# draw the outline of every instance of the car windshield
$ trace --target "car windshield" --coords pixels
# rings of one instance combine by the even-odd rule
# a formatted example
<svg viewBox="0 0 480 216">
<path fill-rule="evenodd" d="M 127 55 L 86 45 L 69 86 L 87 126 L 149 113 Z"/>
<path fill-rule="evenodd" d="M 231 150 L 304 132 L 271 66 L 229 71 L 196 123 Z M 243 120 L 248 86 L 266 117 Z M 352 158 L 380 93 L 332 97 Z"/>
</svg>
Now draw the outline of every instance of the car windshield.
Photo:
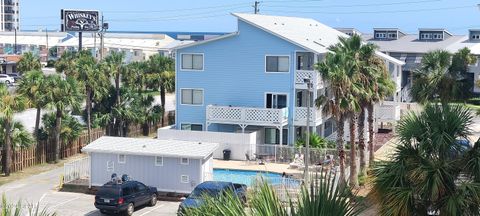
<svg viewBox="0 0 480 216">
<path fill-rule="evenodd" d="M 189 198 L 193 198 L 195 199 L 202 198 L 204 196 L 208 196 L 215 197 L 219 195 L 220 194 L 220 190 L 216 189 L 201 188 L 197 188 L 190 194 Z"/>
<path fill-rule="evenodd" d="M 100 187 L 97 193 L 98 196 L 105 197 L 119 197 L 120 195 L 120 188 L 118 187 Z"/>
</svg>

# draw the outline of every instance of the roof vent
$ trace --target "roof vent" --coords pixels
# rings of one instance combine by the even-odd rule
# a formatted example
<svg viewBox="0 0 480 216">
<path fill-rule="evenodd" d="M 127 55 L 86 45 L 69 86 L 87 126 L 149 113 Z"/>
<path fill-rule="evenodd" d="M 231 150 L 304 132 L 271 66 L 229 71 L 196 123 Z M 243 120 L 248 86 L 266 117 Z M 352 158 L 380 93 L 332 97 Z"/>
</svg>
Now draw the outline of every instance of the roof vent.
<svg viewBox="0 0 480 216">
<path fill-rule="evenodd" d="M 198 144 L 202 144 L 200 141 Z"/>
<path fill-rule="evenodd" d="M 146 145 L 141 146 L 144 148 L 146 148 Z"/>
<path fill-rule="evenodd" d="M 277 25 L 276 21 L 274 24 Z"/>
</svg>

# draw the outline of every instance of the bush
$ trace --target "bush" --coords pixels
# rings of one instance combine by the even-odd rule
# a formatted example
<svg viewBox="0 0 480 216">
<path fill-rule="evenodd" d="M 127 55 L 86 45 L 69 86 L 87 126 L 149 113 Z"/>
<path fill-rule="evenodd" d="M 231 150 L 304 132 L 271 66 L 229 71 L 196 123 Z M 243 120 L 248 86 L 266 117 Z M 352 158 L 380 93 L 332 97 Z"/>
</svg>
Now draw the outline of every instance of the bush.
<svg viewBox="0 0 480 216">
<path fill-rule="evenodd" d="M 314 133 L 310 135 L 310 141 L 309 143 L 310 147 L 315 148 L 326 148 L 328 149 L 337 147 L 336 146 L 336 142 L 334 141 L 328 140 Z M 296 145 L 296 147 L 305 147 L 305 140 L 304 138 L 302 139 L 297 140 Z"/>
</svg>

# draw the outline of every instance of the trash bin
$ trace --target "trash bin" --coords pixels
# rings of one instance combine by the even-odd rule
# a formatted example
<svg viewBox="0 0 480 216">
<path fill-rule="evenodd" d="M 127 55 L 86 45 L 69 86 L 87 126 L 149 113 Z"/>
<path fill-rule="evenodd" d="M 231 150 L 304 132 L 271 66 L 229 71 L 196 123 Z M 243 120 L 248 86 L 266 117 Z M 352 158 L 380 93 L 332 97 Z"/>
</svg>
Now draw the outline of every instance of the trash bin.
<svg viewBox="0 0 480 216">
<path fill-rule="evenodd" d="M 223 151 L 223 160 L 230 160 L 230 158 L 231 150 L 226 149 L 224 150 Z"/>
</svg>

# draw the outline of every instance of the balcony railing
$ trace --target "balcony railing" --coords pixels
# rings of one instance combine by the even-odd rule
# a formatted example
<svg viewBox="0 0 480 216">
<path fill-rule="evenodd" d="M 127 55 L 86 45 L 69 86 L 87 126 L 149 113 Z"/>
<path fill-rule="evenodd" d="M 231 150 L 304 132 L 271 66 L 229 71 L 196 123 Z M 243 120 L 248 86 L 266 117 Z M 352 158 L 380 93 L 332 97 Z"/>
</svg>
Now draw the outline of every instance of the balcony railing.
<svg viewBox="0 0 480 216">
<path fill-rule="evenodd" d="M 311 79 L 317 87 L 318 88 L 323 88 L 323 82 L 320 75 L 319 75 L 317 71 L 311 70 L 296 70 L 295 74 L 295 78 L 296 88 L 306 89 L 307 87 L 304 81 L 305 78 L 310 77 Z"/>
<path fill-rule="evenodd" d="M 386 101 L 381 104 L 376 105 L 375 116 L 376 117 L 378 121 L 388 122 L 392 122 L 400 120 L 401 113 L 400 109 L 400 105 L 399 105 L 394 102 L 390 102 Z"/>
<path fill-rule="evenodd" d="M 307 120 L 307 107 L 297 107 L 295 108 L 294 125 L 299 126 L 306 126 Z M 311 107 L 310 112 L 310 126 L 314 126 L 322 123 L 322 108 Z"/>
<path fill-rule="evenodd" d="M 238 107 L 222 106 L 208 105 L 206 112 L 206 117 L 207 123 L 233 124 L 246 125 L 271 126 L 282 126 L 288 123 L 288 108 L 278 109 L 259 108 L 247 107 Z"/>
</svg>

